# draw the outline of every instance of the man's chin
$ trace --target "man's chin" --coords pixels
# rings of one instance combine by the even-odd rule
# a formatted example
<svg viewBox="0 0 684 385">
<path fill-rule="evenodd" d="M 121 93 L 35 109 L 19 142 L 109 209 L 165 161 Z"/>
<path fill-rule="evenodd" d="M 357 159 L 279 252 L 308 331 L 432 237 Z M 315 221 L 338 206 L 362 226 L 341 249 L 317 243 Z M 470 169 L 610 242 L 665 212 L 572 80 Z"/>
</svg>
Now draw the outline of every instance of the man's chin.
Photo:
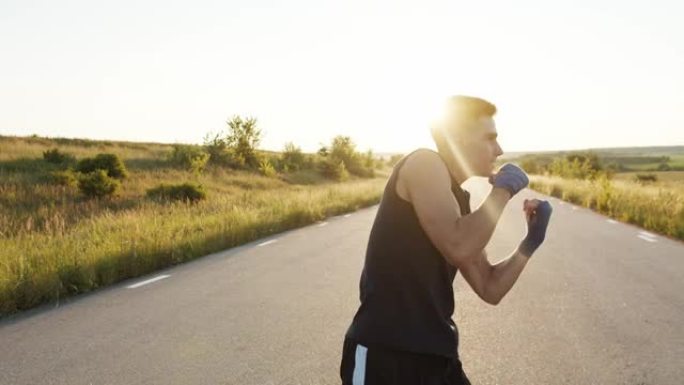
<svg viewBox="0 0 684 385">
<path fill-rule="evenodd" d="M 488 179 L 492 178 L 497 174 L 494 171 L 490 170 L 491 171 L 486 172 L 481 175 L 482 177 Z"/>
</svg>

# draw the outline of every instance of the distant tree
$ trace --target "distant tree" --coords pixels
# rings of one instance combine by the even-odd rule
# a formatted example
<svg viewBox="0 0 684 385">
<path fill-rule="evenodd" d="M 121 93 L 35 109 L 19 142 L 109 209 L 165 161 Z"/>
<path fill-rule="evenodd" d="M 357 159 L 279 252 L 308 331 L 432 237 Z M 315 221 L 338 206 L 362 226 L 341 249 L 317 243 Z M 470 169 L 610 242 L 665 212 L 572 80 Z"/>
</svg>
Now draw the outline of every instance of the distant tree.
<svg viewBox="0 0 684 385">
<path fill-rule="evenodd" d="M 355 145 L 349 136 L 340 136 L 333 137 L 329 152 L 329 157 L 334 160 L 343 162 L 347 171 L 352 174 L 360 176 L 367 176 L 368 170 L 363 167 L 361 156 L 355 150 L 356 146 Z"/>
<path fill-rule="evenodd" d="M 336 173 L 330 170 L 338 169 L 341 162 L 344 166 L 344 173 L 340 170 L 339 174 L 343 175 L 347 173 L 362 177 L 373 177 L 375 174 L 376 160 L 371 149 L 364 153 L 357 153 L 355 145 L 349 136 L 339 135 L 333 138 L 329 146 L 322 146 L 318 151 L 317 155 L 321 164 L 319 168 L 326 175 L 332 175 Z"/>
<path fill-rule="evenodd" d="M 235 157 L 243 161 L 248 166 L 252 168 L 258 168 L 259 164 L 259 159 L 256 154 L 256 150 L 261 140 L 262 131 L 257 126 L 257 120 L 252 117 L 244 119 L 237 115 L 227 122 L 229 131 L 226 137 L 226 144 L 233 152 Z"/>
<path fill-rule="evenodd" d="M 333 138 L 332 143 L 330 147 L 330 155 L 337 158 L 342 160 L 349 159 L 353 158 L 355 151 L 355 145 L 349 136 L 342 136 L 340 135 Z"/>
<path fill-rule="evenodd" d="M 305 167 L 306 158 L 299 147 L 290 142 L 285 144 L 285 148 L 281 155 L 281 164 L 284 171 L 296 171 L 301 169 Z"/>
</svg>

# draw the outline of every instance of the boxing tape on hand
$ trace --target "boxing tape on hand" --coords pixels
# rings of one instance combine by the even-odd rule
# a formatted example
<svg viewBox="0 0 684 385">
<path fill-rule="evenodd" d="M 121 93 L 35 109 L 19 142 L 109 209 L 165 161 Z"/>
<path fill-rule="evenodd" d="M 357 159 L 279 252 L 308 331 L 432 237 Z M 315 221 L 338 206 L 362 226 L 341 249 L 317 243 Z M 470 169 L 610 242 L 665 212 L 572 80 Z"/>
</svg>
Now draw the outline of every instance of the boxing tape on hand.
<svg viewBox="0 0 684 385">
<path fill-rule="evenodd" d="M 523 170 L 517 166 L 511 163 L 505 163 L 497 172 L 497 173 L 489 177 L 489 183 L 496 187 L 503 188 L 510 192 L 511 197 L 521 190 L 528 186 L 529 180 L 527 176 Z"/>
<path fill-rule="evenodd" d="M 525 256 L 530 257 L 543 242 L 544 241 L 547 228 L 552 211 L 552 208 L 549 202 L 544 200 L 540 202 L 536 208 L 527 219 L 528 231 L 526 236 L 520 244 L 518 250 Z"/>
</svg>

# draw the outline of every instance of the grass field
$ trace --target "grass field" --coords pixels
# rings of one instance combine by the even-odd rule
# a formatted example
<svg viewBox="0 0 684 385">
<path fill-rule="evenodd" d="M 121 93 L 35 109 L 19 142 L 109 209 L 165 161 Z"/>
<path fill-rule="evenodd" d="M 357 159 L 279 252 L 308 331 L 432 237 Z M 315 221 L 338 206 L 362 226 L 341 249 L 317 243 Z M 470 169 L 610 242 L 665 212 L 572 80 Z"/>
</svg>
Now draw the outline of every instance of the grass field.
<svg viewBox="0 0 684 385">
<path fill-rule="evenodd" d="M 666 164 L 673 169 L 681 170 L 684 169 L 684 156 L 672 155 L 674 156 L 670 156 L 670 161 Z M 632 164 L 628 166 L 630 169 L 637 170 L 655 170 L 659 167 L 659 163 L 642 163 L 638 164 Z"/>
<path fill-rule="evenodd" d="M 333 183 L 310 170 L 267 177 L 251 172 L 212 167 L 198 175 L 175 167 L 166 159 L 173 147 L 168 144 L 33 138 L 0 137 L 0 316 L 90 290 L 267 236 L 379 202 L 390 169 L 381 170 L 374 179 L 353 178 L 347 182 Z M 613 181 L 584 181 L 531 175 L 531 188 L 596 210 L 617 219 L 684 240 L 684 172 L 647 172 L 658 176 L 657 182 L 644 184 L 633 181 L 636 172 L 616 174 Z M 56 168 L 42 159 L 43 151 L 56 147 L 81 159 L 101 153 L 113 153 L 122 158 L 130 174 L 117 197 L 100 200 L 88 200 L 82 197 L 77 188 L 54 184 L 48 174 Z M 146 191 L 163 183 L 181 183 L 187 181 L 202 184 L 208 193 L 208 199 L 195 204 L 158 202 L 145 197 Z"/>
<path fill-rule="evenodd" d="M 629 181 L 633 181 L 637 174 L 644 174 L 655 175 L 657 179 L 656 185 L 664 187 L 676 187 L 677 185 L 684 184 L 684 171 L 650 171 L 646 172 L 628 172 L 618 173 L 614 174 L 613 178 L 614 180 Z"/>
<path fill-rule="evenodd" d="M 548 167 L 554 159 L 562 159 L 567 157 L 572 154 L 580 154 L 584 156 L 590 153 L 596 156 L 604 167 L 624 171 L 654 171 L 665 165 L 670 169 L 665 171 L 684 171 L 684 146 L 657 146 L 652 147 L 608 148 L 539 152 L 525 152 L 509 154 L 510 159 L 525 162 L 529 165 L 532 163 L 538 166 Z M 665 163 L 662 159 L 668 159 Z"/>
<path fill-rule="evenodd" d="M 173 167 L 164 159 L 172 146 L 163 144 L 66 142 L 59 145 L 60 149 L 80 158 L 102 152 L 112 152 L 122 157 L 131 175 L 124 182 L 120 197 L 101 200 L 84 200 L 76 188 L 53 185 L 45 175 L 52 167 L 42 160 L 42 152 L 55 146 L 55 141 L 44 139 L 0 138 L 0 316 L 110 284 L 293 228 L 377 203 L 381 196 L 388 170 L 371 179 L 354 178 L 346 182 L 335 183 L 324 180 L 314 172 L 302 172 L 269 178 L 254 173 L 213 167 L 199 176 Z M 179 183 L 185 181 L 201 183 L 208 192 L 208 199 L 195 204 L 159 202 L 145 198 L 145 190 L 161 183 Z"/>
<path fill-rule="evenodd" d="M 594 181 L 565 179 L 557 177 L 530 175 L 530 187 L 543 193 L 577 204 L 590 208 L 618 220 L 640 226 L 646 229 L 679 239 L 684 240 L 684 172 L 663 172 L 658 174 L 659 181 L 645 184 L 633 181 L 634 173 L 628 173 L 616 174 L 613 180 L 602 179 Z"/>
</svg>

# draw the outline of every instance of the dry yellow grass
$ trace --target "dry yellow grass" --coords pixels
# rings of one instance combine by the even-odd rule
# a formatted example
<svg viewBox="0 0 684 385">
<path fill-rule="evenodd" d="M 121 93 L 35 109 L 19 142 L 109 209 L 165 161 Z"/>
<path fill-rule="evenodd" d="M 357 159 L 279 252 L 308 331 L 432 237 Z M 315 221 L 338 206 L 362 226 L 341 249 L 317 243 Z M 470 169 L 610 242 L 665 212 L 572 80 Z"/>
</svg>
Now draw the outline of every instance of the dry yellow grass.
<svg viewBox="0 0 684 385">
<path fill-rule="evenodd" d="M 289 183 L 292 178 L 268 178 L 251 172 L 212 168 L 200 175 L 173 168 L 163 159 L 172 146 L 156 144 L 115 144 L 85 147 L 77 146 L 59 146 L 61 150 L 82 157 L 102 152 L 112 152 L 122 157 L 130 173 L 118 198 L 99 200 L 84 200 L 75 188 L 52 185 L 43 175 L 51 168 L 42 159 L 42 152 L 55 146 L 53 142 L 40 140 L 1 138 L 0 143 L 0 316 L 78 293 L 83 293 L 128 278 L 148 273 L 157 269 L 252 241 L 262 237 L 377 203 L 386 184 L 387 170 L 372 179 L 354 179 L 341 183 L 332 183 L 310 174 L 306 179 L 314 184 L 300 185 Z M 145 191 L 164 182 L 176 183 L 189 180 L 202 184 L 208 193 L 208 199 L 195 204 L 159 202 L 145 198 Z"/>
<path fill-rule="evenodd" d="M 652 231 L 676 238 L 684 240 L 684 181 L 672 178 L 664 182 L 658 182 L 651 184 L 641 184 L 631 180 L 617 178 L 613 180 L 601 179 L 593 181 L 581 180 L 572 180 L 556 177 L 533 175 L 530 178 L 530 187 L 545 194 L 551 195 L 570 202 L 590 208 L 621 221 L 631 223 Z"/>
</svg>

